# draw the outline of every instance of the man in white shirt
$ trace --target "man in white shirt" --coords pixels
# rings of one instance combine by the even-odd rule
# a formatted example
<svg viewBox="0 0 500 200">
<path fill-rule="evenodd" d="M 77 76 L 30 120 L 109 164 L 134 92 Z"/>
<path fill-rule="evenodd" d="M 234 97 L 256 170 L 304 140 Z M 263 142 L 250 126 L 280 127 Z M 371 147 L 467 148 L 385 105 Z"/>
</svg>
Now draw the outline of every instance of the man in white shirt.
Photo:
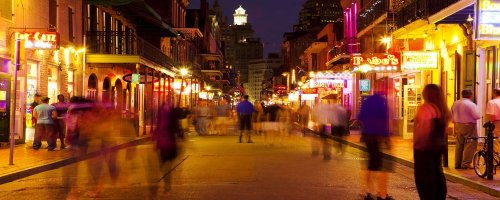
<svg viewBox="0 0 500 200">
<path fill-rule="evenodd" d="M 486 121 L 490 121 L 494 123 L 495 127 L 494 132 L 493 131 L 494 136 L 500 136 L 500 88 L 495 88 L 493 91 L 493 99 L 488 101 L 486 109 Z M 498 140 L 494 140 L 494 148 L 495 152 L 500 152 L 500 143 Z"/>
<path fill-rule="evenodd" d="M 451 110 L 452 114 L 452 120 L 454 124 L 455 136 L 457 141 L 455 155 L 455 169 L 465 169 L 472 168 L 471 164 L 474 152 L 476 151 L 477 145 L 477 120 L 481 118 L 481 116 L 477 107 L 472 100 L 473 94 L 470 89 L 465 89 L 461 91 L 462 99 L 456 101 L 453 105 Z M 475 138 L 471 140 L 469 138 Z"/>
</svg>

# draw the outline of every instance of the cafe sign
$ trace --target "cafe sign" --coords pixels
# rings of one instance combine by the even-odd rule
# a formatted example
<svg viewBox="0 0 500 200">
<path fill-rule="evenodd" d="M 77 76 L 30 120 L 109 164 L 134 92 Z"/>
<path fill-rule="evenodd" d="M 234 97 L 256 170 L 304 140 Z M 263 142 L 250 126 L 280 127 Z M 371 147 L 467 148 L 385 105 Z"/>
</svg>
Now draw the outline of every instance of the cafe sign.
<svg viewBox="0 0 500 200">
<path fill-rule="evenodd" d="M 402 69 L 410 70 L 427 69 L 437 69 L 438 67 L 438 52 L 431 51 L 427 52 L 415 51 L 403 51 L 402 54 L 401 62 Z"/>
<path fill-rule="evenodd" d="M 24 40 L 24 45 L 26 49 L 46 49 L 44 50 L 53 49 L 59 49 L 59 41 L 60 43 L 59 34 L 56 32 L 14 32 L 14 39 L 17 40 Z"/>
<path fill-rule="evenodd" d="M 477 0 L 477 2 L 475 5 L 475 10 L 476 12 L 474 24 L 475 24 L 475 38 L 479 40 L 500 40 L 500 0 Z"/>
<path fill-rule="evenodd" d="M 368 54 L 351 54 L 350 63 L 353 68 L 353 71 L 367 72 L 372 71 L 384 72 L 391 71 L 398 71 L 401 63 L 399 55 L 390 54 L 376 53 L 372 53 Z"/>
</svg>

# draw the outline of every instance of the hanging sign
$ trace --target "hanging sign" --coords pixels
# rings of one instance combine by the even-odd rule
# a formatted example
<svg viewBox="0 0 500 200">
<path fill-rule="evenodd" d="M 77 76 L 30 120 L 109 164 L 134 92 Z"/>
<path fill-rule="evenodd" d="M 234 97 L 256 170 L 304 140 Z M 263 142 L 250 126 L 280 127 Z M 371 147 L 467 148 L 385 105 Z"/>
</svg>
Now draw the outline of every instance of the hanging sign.
<svg viewBox="0 0 500 200">
<path fill-rule="evenodd" d="M 500 0 L 477 0 L 477 2 L 475 5 L 475 10 L 476 12 L 474 24 L 475 26 L 475 38 L 478 40 L 500 40 L 500 20 L 498 20 L 500 17 Z"/>
<path fill-rule="evenodd" d="M 132 75 L 131 82 L 135 84 L 139 84 L 140 82 L 140 74 L 136 73 L 133 73 Z"/>
<path fill-rule="evenodd" d="M 332 79 L 311 79 L 310 82 L 310 87 L 313 88 L 340 88 L 344 87 L 344 80 Z"/>
<path fill-rule="evenodd" d="M 368 79 L 362 79 L 360 80 L 359 81 L 359 90 L 362 91 L 370 91 L 370 80 Z"/>
<path fill-rule="evenodd" d="M 59 49 L 59 34 L 56 32 L 14 32 L 14 40 L 23 40 L 25 41 L 25 45 L 24 45 L 26 49 Z"/>
<path fill-rule="evenodd" d="M 436 52 L 411 51 L 410 51 L 403 51 L 402 54 L 401 62 L 402 69 L 412 70 L 413 69 L 437 69 L 438 67 L 438 53 Z"/>
</svg>

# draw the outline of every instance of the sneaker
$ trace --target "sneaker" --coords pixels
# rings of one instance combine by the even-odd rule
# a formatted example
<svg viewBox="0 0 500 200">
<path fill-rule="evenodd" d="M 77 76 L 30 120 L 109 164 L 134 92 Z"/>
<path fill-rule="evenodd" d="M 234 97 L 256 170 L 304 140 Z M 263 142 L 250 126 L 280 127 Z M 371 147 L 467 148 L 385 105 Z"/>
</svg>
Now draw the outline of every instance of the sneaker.
<svg viewBox="0 0 500 200">
<path fill-rule="evenodd" d="M 53 149 L 48 149 L 48 151 L 59 151 L 61 149 L 57 148 L 51 148 Z"/>
</svg>

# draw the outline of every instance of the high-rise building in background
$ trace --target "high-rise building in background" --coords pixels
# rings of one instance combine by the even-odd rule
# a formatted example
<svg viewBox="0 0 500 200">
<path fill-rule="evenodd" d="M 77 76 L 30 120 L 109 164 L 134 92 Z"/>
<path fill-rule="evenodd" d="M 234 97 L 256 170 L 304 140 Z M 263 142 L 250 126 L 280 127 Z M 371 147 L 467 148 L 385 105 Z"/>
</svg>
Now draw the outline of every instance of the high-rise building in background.
<svg viewBox="0 0 500 200">
<path fill-rule="evenodd" d="M 343 17 L 342 8 L 340 4 L 340 0 L 307 0 L 304 4 L 299 14 L 299 23 L 296 25 L 294 25 L 294 31 L 308 31 L 313 28 L 319 26 L 323 26 L 324 24 L 333 22 L 337 21 Z"/>
<path fill-rule="evenodd" d="M 299 14 L 299 20 L 298 24 L 294 25 L 294 31 L 285 33 L 283 34 L 284 40 L 282 46 L 282 71 L 290 71 L 295 70 L 294 76 L 298 76 L 305 74 L 309 66 L 302 66 L 301 62 L 299 58 L 310 44 L 316 41 L 317 34 L 322 30 L 325 25 L 329 23 L 342 21 L 343 15 L 340 0 L 307 0 L 304 4 Z M 291 80 L 297 80 L 293 76 Z"/>
<path fill-rule="evenodd" d="M 248 61 L 250 60 L 263 58 L 263 44 L 260 39 L 254 36 L 254 31 L 250 23 L 247 22 L 248 15 L 242 6 L 238 7 L 233 15 L 233 25 L 228 25 L 227 19 L 221 22 L 221 29 L 222 33 L 221 38 L 224 47 L 223 50 L 227 66 L 235 72 L 236 76 L 236 82 L 240 85 L 248 82 Z"/>
</svg>

